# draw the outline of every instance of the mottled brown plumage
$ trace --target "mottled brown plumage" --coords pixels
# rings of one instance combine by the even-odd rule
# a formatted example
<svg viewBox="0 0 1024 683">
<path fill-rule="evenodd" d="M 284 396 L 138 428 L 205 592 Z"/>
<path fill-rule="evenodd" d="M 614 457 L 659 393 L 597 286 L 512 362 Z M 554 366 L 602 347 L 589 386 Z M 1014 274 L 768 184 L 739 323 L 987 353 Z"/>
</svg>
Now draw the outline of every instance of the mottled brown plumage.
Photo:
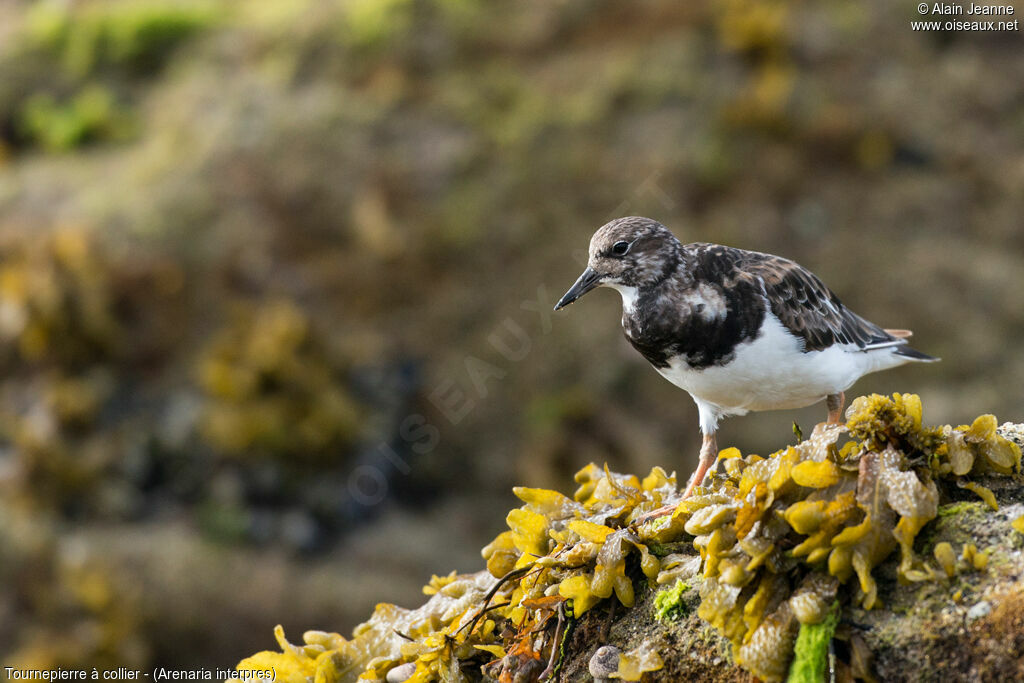
<svg viewBox="0 0 1024 683">
<path fill-rule="evenodd" d="M 888 331 L 849 310 L 819 278 L 795 262 L 776 256 L 708 243 L 681 244 L 664 225 L 643 217 L 626 217 L 603 225 L 591 238 L 588 267 L 558 303 L 555 310 L 570 304 L 596 287 L 605 286 L 619 290 L 623 300 L 622 326 L 628 340 L 662 375 L 691 394 L 697 404 L 704 438 L 700 464 L 686 491 L 689 495 L 712 463 L 717 450 L 714 434 L 720 418 L 758 410 L 800 407 L 827 399 L 830 421 L 839 420 L 844 392 L 862 375 L 913 361 L 937 360 L 906 345 L 907 330 Z"/>
<path fill-rule="evenodd" d="M 772 312 L 792 334 L 803 340 L 805 352 L 821 350 L 835 344 L 854 344 L 863 349 L 904 344 L 901 336 L 895 335 L 866 320 L 844 306 L 838 297 L 813 273 L 793 261 L 774 255 L 709 244 L 690 244 L 683 248 L 685 252 L 694 254 L 701 270 L 711 279 L 720 279 L 726 282 L 752 278 L 760 282 Z"/>
</svg>

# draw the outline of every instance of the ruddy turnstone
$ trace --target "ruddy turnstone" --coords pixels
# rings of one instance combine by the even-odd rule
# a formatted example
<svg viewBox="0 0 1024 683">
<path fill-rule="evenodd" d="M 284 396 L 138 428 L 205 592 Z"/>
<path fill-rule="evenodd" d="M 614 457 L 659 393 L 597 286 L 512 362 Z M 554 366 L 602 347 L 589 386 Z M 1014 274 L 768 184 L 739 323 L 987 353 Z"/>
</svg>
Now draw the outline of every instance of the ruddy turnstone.
<svg viewBox="0 0 1024 683">
<path fill-rule="evenodd" d="M 818 277 L 795 262 L 777 256 L 707 243 L 682 244 L 665 226 L 649 218 L 627 217 L 614 220 L 598 229 L 590 241 L 588 267 L 555 306 L 557 311 L 601 285 L 619 291 L 623 302 L 622 325 L 628 340 L 666 379 L 689 392 L 696 403 L 703 439 L 699 464 L 688 483 L 684 498 L 701 482 L 717 456 L 715 433 L 720 418 L 755 411 L 804 407 L 826 399 L 829 422 L 839 423 L 846 390 L 865 374 L 916 361 L 939 360 L 907 346 L 910 331 L 881 328 L 846 308 Z"/>
</svg>

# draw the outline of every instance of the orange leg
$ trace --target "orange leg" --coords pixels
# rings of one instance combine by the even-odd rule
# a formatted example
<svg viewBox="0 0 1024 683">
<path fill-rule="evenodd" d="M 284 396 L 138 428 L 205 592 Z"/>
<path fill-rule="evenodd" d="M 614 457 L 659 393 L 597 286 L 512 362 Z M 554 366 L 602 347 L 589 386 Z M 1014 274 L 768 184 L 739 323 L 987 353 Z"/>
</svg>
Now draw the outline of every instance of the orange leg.
<svg viewBox="0 0 1024 683">
<path fill-rule="evenodd" d="M 687 487 L 681 499 L 688 498 L 696 487 L 700 485 L 704 477 L 716 460 L 718 450 L 714 433 L 704 435 L 698 466 L 688 482 Z M 647 513 L 636 521 L 641 524 L 656 518 L 671 514 L 675 512 L 678 502 Z"/>
<path fill-rule="evenodd" d="M 712 432 L 703 436 L 703 441 L 700 453 L 700 460 L 697 468 L 691 477 L 685 490 L 682 497 L 685 499 L 692 495 L 694 489 L 701 484 L 706 474 L 715 462 L 718 452 L 715 434 L 716 433 Z"/>
<path fill-rule="evenodd" d="M 827 396 L 826 401 L 828 412 L 828 424 L 840 424 L 842 421 L 842 412 L 845 401 L 845 395 L 843 391 L 836 394 L 831 394 Z"/>
</svg>

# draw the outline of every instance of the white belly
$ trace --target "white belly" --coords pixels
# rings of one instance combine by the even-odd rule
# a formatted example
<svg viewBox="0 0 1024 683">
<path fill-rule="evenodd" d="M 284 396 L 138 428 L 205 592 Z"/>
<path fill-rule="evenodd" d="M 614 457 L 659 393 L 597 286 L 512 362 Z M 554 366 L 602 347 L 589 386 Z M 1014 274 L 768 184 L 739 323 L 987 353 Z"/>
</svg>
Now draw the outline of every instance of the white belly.
<svg viewBox="0 0 1024 683">
<path fill-rule="evenodd" d="M 785 329 L 776 316 L 768 312 L 760 337 L 737 347 L 734 359 L 725 366 L 714 366 L 698 370 L 692 369 L 681 359 L 676 359 L 669 367 L 660 369 L 660 373 L 674 384 L 688 391 L 699 404 L 704 403 L 720 417 L 754 411 L 803 407 L 823 400 L 827 395 L 844 391 L 865 374 L 903 364 L 909 359 L 893 354 L 893 347 L 864 352 L 854 345 L 837 345 L 821 351 L 802 352 L 799 341 Z"/>
</svg>

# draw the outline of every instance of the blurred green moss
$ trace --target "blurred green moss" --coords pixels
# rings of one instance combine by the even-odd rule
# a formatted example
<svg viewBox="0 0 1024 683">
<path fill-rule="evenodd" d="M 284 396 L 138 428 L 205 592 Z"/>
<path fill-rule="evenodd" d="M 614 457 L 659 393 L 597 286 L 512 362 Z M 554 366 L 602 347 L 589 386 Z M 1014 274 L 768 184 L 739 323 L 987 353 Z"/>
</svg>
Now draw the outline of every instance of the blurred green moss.
<svg viewBox="0 0 1024 683">
<path fill-rule="evenodd" d="M 28 15 L 28 34 L 31 39 L 58 57 L 71 74 L 81 78 L 99 68 L 112 67 L 126 69 L 138 74 L 152 73 L 162 66 L 172 51 L 186 40 L 202 30 L 212 28 L 223 15 L 219 4 L 200 0 L 192 2 L 141 2 L 134 0 L 126 2 L 88 2 L 82 3 L 40 2 L 33 5 Z"/>
<path fill-rule="evenodd" d="M 59 102 L 50 93 L 39 93 L 32 96 L 25 102 L 21 117 L 21 122 L 25 136 L 51 151 L 67 151 L 86 143 L 127 137 L 132 129 L 132 118 L 126 111 L 122 110 L 109 88 L 94 84 L 85 87 L 73 95 L 68 101 Z"/>
<path fill-rule="evenodd" d="M 15 147 L 40 147 L 48 151 L 65 152 L 89 143 L 130 140 L 136 133 L 138 123 L 133 102 L 179 47 L 200 33 L 213 27 L 225 16 L 222 4 L 204 0 L 173 2 L 103 1 L 76 3 L 38 1 L 26 9 L 23 28 L 0 55 L 0 67 L 10 78 L 0 86 L 0 136 Z"/>
<path fill-rule="evenodd" d="M 484 3 L 473 0 L 434 0 L 427 2 L 416 0 L 351 0 L 340 4 L 341 38 L 344 44 L 362 54 L 381 54 L 384 48 L 398 48 L 400 54 L 409 43 L 415 42 L 417 29 L 425 22 L 435 22 L 454 32 L 478 30 L 478 23 L 483 16 Z"/>
<path fill-rule="evenodd" d="M 361 47 L 371 47 L 379 45 L 390 38 L 408 30 L 412 19 L 411 14 L 414 4 L 413 0 L 356 0 L 348 4 L 345 19 L 346 27 L 349 38 L 354 45 Z"/>
</svg>

